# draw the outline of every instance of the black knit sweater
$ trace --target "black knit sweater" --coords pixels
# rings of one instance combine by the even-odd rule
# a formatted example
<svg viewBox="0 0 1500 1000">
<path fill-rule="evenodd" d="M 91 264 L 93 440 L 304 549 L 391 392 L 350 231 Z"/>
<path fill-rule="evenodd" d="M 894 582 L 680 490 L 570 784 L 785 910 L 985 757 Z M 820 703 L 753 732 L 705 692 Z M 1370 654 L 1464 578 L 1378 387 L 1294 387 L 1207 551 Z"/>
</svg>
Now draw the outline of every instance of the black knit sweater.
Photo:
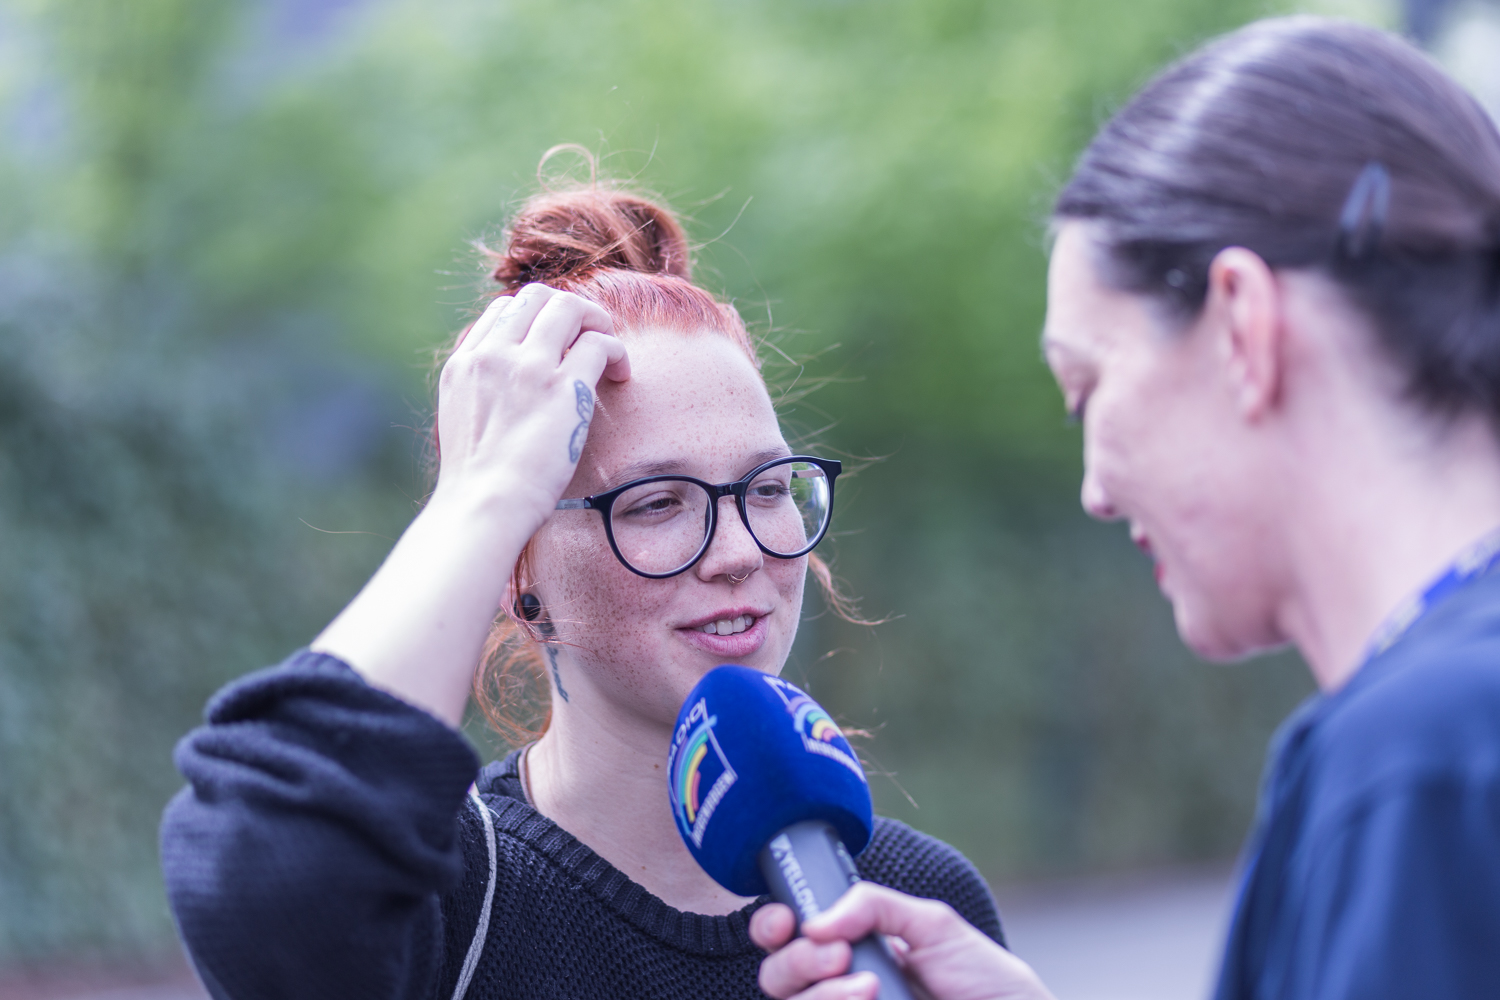
<svg viewBox="0 0 1500 1000">
<path fill-rule="evenodd" d="M 762 954 L 747 938 L 748 918 L 759 902 L 720 918 L 670 908 L 526 803 L 516 771 L 517 753 L 482 770 L 466 741 L 438 720 L 370 686 L 335 658 L 302 651 L 282 665 L 231 684 L 208 704 L 207 724 L 182 740 L 175 759 L 190 783 L 166 808 L 160 844 L 169 897 L 187 948 L 211 994 L 242 1000 L 312 998 L 443 1000 L 452 997 L 481 912 L 490 866 L 489 843 L 477 806 L 465 793 L 474 781 L 496 830 L 497 876 L 487 936 L 466 995 L 470 998 L 760 998 L 756 977 Z M 862 876 L 918 896 L 942 899 L 997 941 L 1004 942 L 994 901 L 976 870 L 952 847 L 881 817 L 870 844 L 857 860 Z"/>
</svg>

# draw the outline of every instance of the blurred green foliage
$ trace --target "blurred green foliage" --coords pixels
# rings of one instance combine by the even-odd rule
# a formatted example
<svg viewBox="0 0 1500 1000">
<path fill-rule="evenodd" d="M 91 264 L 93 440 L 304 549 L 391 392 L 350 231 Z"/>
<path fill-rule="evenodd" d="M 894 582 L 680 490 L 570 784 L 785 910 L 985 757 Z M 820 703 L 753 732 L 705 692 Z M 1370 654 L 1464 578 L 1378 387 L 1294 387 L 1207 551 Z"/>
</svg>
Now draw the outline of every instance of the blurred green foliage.
<svg viewBox="0 0 1500 1000">
<path fill-rule="evenodd" d="M 703 247 L 699 275 L 731 296 L 783 352 L 814 361 L 774 369 L 776 380 L 833 379 L 784 413 L 790 429 L 849 455 L 882 455 L 840 493 L 836 568 L 870 615 L 899 617 L 873 630 L 816 617 L 805 626 L 792 668 L 847 721 L 877 730 L 866 751 L 894 779 L 876 781 L 879 806 L 957 844 L 997 879 L 1227 856 L 1244 833 L 1266 734 L 1308 684 L 1290 657 L 1230 668 L 1201 666 L 1180 649 L 1147 568 L 1118 528 L 1089 524 L 1076 507 L 1079 444 L 1039 358 L 1047 200 L 1096 124 L 1158 65 L 1207 36 L 1273 10 L 1254 0 L 611 0 L 262 0 L 0 0 L 0 838 L 0 964 L 159 951 L 172 935 L 155 868 L 155 817 L 178 783 L 168 753 L 215 687 L 306 642 L 372 571 L 422 491 L 418 441 L 432 354 L 478 301 L 477 264 L 465 241 L 493 233 L 551 144 L 579 141 L 686 212 Z"/>
</svg>

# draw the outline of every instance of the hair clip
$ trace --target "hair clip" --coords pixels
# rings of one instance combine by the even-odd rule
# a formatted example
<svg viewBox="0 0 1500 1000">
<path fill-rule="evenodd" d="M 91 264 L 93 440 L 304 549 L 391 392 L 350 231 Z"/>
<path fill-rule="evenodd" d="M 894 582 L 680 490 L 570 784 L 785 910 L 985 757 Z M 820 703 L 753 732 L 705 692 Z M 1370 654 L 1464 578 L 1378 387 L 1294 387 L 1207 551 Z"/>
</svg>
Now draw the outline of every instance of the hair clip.
<svg viewBox="0 0 1500 1000">
<path fill-rule="evenodd" d="M 1380 161 L 1370 161 L 1363 167 L 1352 186 L 1342 208 L 1339 225 L 1339 249 L 1347 259 L 1358 260 L 1373 251 L 1380 242 L 1386 226 L 1389 209 L 1391 185 L 1388 170 Z"/>
</svg>

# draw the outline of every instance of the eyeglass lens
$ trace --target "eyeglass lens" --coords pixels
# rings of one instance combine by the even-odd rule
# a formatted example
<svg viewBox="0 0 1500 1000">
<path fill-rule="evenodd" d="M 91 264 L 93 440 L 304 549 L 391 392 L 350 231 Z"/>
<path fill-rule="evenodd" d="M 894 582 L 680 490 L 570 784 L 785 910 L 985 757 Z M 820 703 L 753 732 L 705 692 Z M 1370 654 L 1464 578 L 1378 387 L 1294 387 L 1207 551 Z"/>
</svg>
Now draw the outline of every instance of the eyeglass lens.
<svg viewBox="0 0 1500 1000">
<path fill-rule="evenodd" d="M 710 494 L 696 482 L 671 479 L 642 484 L 619 495 L 610 512 L 612 532 L 620 555 L 636 570 L 654 574 L 668 573 L 686 565 L 697 555 L 707 537 L 711 522 Z M 748 528 L 758 543 L 775 556 L 790 557 L 801 553 L 823 528 L 832 505 L 829 479 L 819 466 L 806 462 L 785 462 L 760 471 L 746 489 L 744 508 Z"/>
</svg>

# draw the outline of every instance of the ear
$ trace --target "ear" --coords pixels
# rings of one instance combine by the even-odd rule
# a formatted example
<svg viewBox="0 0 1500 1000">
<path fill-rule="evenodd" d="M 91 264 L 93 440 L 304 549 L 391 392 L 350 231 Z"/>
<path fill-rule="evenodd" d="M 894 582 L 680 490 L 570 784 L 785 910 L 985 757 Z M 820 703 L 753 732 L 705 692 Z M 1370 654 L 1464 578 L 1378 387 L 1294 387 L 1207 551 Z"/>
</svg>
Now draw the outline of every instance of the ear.
<svg viewBox="0 0 1500 1000">
<path fill-rule="evenodd" d="M 1219 252 L 1210 265 L 1205 316 L 1214 318 L 1221 341 L 1219 347 L 1230 387 L 1242 416 L 1251 421 L 1260 419 L 1277 405 L 1284 376 L 1285 331 L 1282 288 L 1274 272 L 1259 255 L 1245 248 L 1231 247 Z"/>
</svg>

